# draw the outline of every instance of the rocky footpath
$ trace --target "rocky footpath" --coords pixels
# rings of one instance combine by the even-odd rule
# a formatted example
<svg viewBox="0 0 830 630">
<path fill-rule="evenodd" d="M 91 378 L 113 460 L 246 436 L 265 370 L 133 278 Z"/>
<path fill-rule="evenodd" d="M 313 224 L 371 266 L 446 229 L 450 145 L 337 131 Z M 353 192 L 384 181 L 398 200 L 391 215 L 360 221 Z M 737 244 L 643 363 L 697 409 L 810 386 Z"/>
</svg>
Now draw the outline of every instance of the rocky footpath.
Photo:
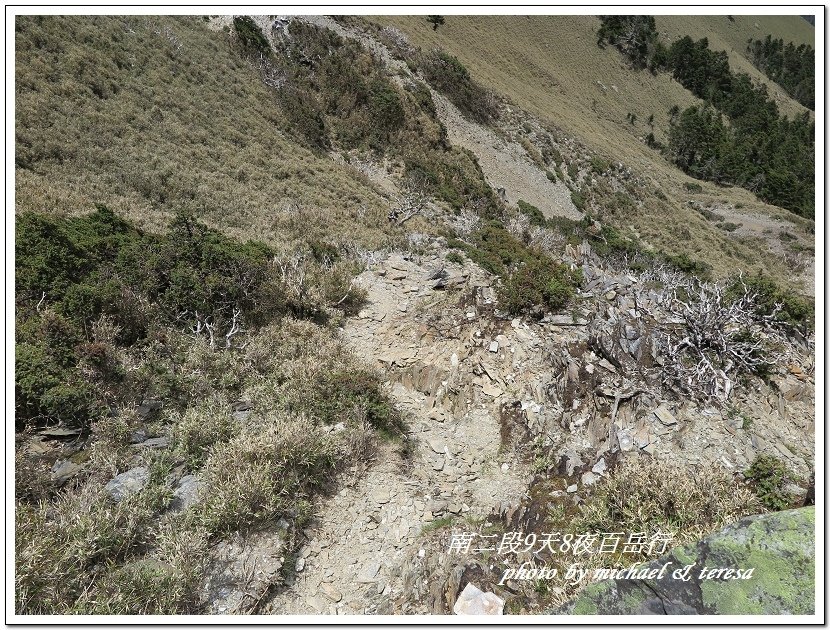
<svg viewBox="0 0 830 630">
<path fill-rule="evenodd" d="M 814 369 L 811 342 L 783 347 L 767 380 L 752 378 L 734 384 L 727 399 L 677 394 L 665 379 L 671 330 L 684 326 L 672 313 L 663 282 L 652 270 L 622 270 L 595 256 L 587 246 L 564 248 L 563 263 L 579 268 L 586 281 L 567 312 L 536 318 L 511 318 L 497 309 L 496 279 L 471 262 L 449 262 L 444 242 L 437 238 L 414 252 L 378 254 L 356 280 L 368 293 L 366 308 L 344 322 L 342 336 L 355 353 L 387 376 L 391 397 L 406 419 L 410 431 L 404 444 L 381 443 L 368 469 L 354 471 L 328 495 L 316 500 L 312 520 L 298 532 L 280 522 L 265 531 L 226 541 L 211 550 L 211 571 L 203 592 L 212 612 L 327 613 L 449 613 L 464 586 L 492 583 L 491 567 L 448 553 L 447 540 L 450 531 L 479 531 L 493 523 L 520 531 L 554 498 L 567 509 L 574 509 L 621 457 L 648 457 L 695 467 L 714 467 L 741 474 L 760 453 L 774 455 L 785 462 L 796 482 L 786 489 L 797 497 L 805 496 L 814 459 Z M 148 428 L 133 435 L 136 465 L 107 483 L 106 489 L 115 502 L 140 490 L 149 480 L 139 454 L 169 447 L 169 437 L 150 433 L 156 401 L 148 401 L 139 411 Z M 52 478 L 58 486 L 83 471 L 83 463 L 64 445 L 78 436 L 48 434 L 30 436 L 22 449 L 54 462 Z M 199 479 L 174 474 L 169 481 L 173 492 L 172 514 L 187 507 L 199 493 Z M 543 477 L 557 482 L 539 498 L 533 482 Z M 49 459 L 62 443 L 62 458 Z M 240 407 L 234 414 L 251 413 Z"/>
<path fill-rule="evenodd" d="M 646 571 L 659 571 L 668 562 L 672 563 L 662 579 L 618 579 L 602 581 L 587 587 L 578 598 L 557 612 L 561 614 L 627 615 L 632 614 L 693 615 L 809 615 L 815 613 L 815 508 L 811 507 L 746 518 L 694 544 L 686 545 L 642 567 Z M 694 564 L 686 580 L 672 578 L 672 571 Z M 745 571 L 753 569 L 750 579 L 735 578 L 736 570 Z M 733 570 L 729 574 L 719 569 Z"/>
<path fill-rule="evenodd" d="M 395 254 L 357 278 L 368 293 L 368 306 L 346 324 L 343 335 L 356 353 L 394 378 L 390 393 L 409 424 L 409 453 L 403 453 L 393 444 L 380 445 L 374 466 L 319 504 L 312 523 L 303 533 L 289 586 L 271 601 L 265 610 L 278 614 L 432 613 L 442 609 L 416 596 L 402 567 L 425 561 L 424 542 L 432 528 L 452 522 L 462 527 L 488 516 L 494 505 L 522 499 L 530 476 L 513 453 L 502 451 L 499 401 L 506 383 L 490 380 L 480 362 L 488 365 L 499 357 L 497 336 L 475 328 L 482 323 L 475 306 L 449 308 L 457 318 L 457 334 L 438 330 L 449 322 L 433 322 L 428 302 L 446 300 L 444 289 L 436 290 L 435 270 L 441 259 L 430 257 L 417 262 Z M 483 271 L 447 267 L 440 284 L 484 294 L 492 309 L 492 288 Z M 467 378 L 474 363 L 482 376 Z"/>
<path fill-rule="evenodd" d="M 561 480 L 560 500 L 577 505 L 619 457 L 641 456 L 722 468 L 734 472 L 744 471 L 758 453 L 776 454 L 805 476 L 812 467 L 811 413 L 813 392 L 811 366 L 782 365 L 769 383 L 733 390 L 730 405 L 671 397 L 658 380 L 664 348 L 650 316 L 663 300 L 660 290 L 642 288 L 650 279 L 610 268 L 583 247 L 567 249 L 566 262 L 580 266 L 587 281 L 571 312 L 535 320 L 511 319 L 497 309 L 494 278 L 470 262 L 450 263 L 439 239 L 419 254 L 391 254 L 374 262 L 357 279 L 368 292 L 367 307 L 344 324 L 343 335 L 354 351 L 389 377 L 391 394 L 410 425 L 408 456 L 389 444 L 378 450 L 375 466 L 319 504 L 312 523 L 303 533 L 291 583 L 267 604 L 271 613 L 449 613 L 463 587 L 478 578 L 477 587 L 492 579 L 492 568 L 448 553 L 448 531 L 476 531 L 497 519 L 504 526 L 526 525 L 534 513 L 531 486 L 542 453 L 550 463 L 545 473 Z M 792 491 L 805 495 L 806 484 Z M 731 404 L 746 410 L 736 415 Z"/>
</svg>

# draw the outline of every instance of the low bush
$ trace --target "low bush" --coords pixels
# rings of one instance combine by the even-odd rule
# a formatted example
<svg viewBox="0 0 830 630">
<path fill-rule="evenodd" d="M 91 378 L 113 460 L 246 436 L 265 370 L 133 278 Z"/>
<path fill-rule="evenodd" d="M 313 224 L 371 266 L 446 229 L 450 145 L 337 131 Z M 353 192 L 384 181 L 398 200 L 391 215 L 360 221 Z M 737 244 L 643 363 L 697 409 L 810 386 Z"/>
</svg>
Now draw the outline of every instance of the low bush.
<svg viewBox="0 0 830 630">
<path fill-rule="evenodd" d="M 424 76 L 435 89 L 443 94 L 467 116 L 478 122 L 486 124 L 498 118 L 498 107 L 494 96 L 487 90 L 474 81 L 466 67 L 455 57 L 441 50 L 433 51 L 419 55 L 416 61 L 418 68 L 423 72 Z"/>
<path fill-rule="evenodd" d="M 543 213 L 536 207 L 520 199 L 517 203 L 519 210 L 529 218 L 531 225 L 546 225 L 546 219 Z"/>
<path fill-rule="evenodd" d="M 692 259 L 686 253 L 676 254 L 668 254 L 664 253 L 660 256 L 672 266 L 681 271 L 688 274 L 693 275 L 701 279 L 710 279 L 712 276 L 712 266 L 702 261 Z"/>
<path fill-rule="evenodd" d="M 608 160 L 599 156 L 593 156 L 590 160 L 591 169 L 595 174 L 600 175 L 604 173 L 611 168 L 611 162 Z"/>
<path fill-rule="evenodd" d="M 568 176 L 572 182 L 576 182 L 579 176 L 579 167 L 578 162 L 572 161 L 567 164 L 567 172 Z"/>
<path fill-rule="evenodd" d="M 269 42 L 252 18 L 248 16 L 235 16 L 233 19 L 234 30 L 241 46 L 246 53 L 266 56 L 271 58 L 272 54 Z"/>
<path fill-rule="evenodd" d="M 559 265 L 548 259 L 541 257 L 533 261 L 521 264 L 504 279 L 497 290 L 499 306 L 513 316 L 539 306 L 551 311 L 559 310 L 569 302 L 574 292 L 574 286 L 579 284 L 577 278 L 563 265 Z"/>
<path fill-rule="evenodd" d="M 383 390 L 378 375 L 371 371 L 338 358 L 334 357 L 315 366 L 303 366 L 304 379 L 302 383 L 291 383 L 286 392 L 286 403 L 293 413 L 302 414 L 316 424 L 329 425 L 341 422 L 347 425 L 368 425 L 390 437 L 398 436 L 403 428 L 403 419 Z"/>
<path fill-rule="evenodd" d="M 808 299 L 786 290 L 777 285 L 775 281 L 759 272 L 755 275 L 735 279 L 727 290 L 728 296 L 736 298 L 743 294 L 745 287 L 757 295 L 756 302 L 760 315 L 765 316 L 772 314 L 777 305 L 781 306 L 776 315 L 776 319 L 785 324 L 805 331 L 811 329 L 814 325 L 814 306 Z"/>
<path fill-rule="evenodd" d="M 527 246 L 509 232 L 497 221 L 490 221 L 470 236 L 470 244 L 454 239 L 448 239 L 448 246 L 461 248 L 471 260 L 489 272 L 501 277 L 501 285 L 496 289 L 500 307 L 512 315 L 527 312 L 537 307 L 550 310 L 557 310 L 566 304 L 582 281 L 580 272 L 572 272 L 565 266 L 557 263 L 543 253 Z"/>
<path fill-rule="evenodd" d="M 576 209 L 580 212 L 584 212 L 585 210 L 586 202 L 584 197 L 581 192 L 576 190 L 572 190 L 570 196 L 572 202 Z"/>
<path fill-rule="evenodd" d="M 406 153 L 404 160 L 406 170 L 405 175 L 412 180 L 424 182 L 428 190 L 438 198 L 446 202 L 455 210 L 459 212 L 463 209 L 471 210 L 486 218 L 494 218 L 500 214 L 500 204 L 493 190 L 487 183 L 475 156 L 469 150 L 453 147 L 447 151 L 431 150 L 422 151 L 414 148 Z"/>
<path fill-rule="evenodd" d="M 255 242 L 239 243 L 210 229 L 186 213 L 176 217 L 165 235 L 151 235 L 139 231 L 102 206 L 89 216 L 67 219 L 51 218 L 22 214 L 16 226 L 17 260 L 16 416 L 18 427 L 59 422 L 86 427 L 104 408 L 131 402 L 123 397 L 133 390 L 137 395 L 139 381 L 145 377 L 154 382 L 164 375 L 146 373 L 147 364 L 138 370 L 124 371 L 117 349 L 152 344 L 159 331 L 171 326 L 209 341 L 209 350 L 225 347 L 237 340 L 227 334 L 244 335 L 282 316 L 317 317 L 334 306 L 350 314 L 362 307 L 366 293 L 351 281 L 360 268 L 318 241 L 311 244 L 309 253 L 279 258 L 265 245 Z M 112 332 L 105 341 L 94 337 L 103 320 Z M 164 387 L 170 395 L 183 381 L 180 377 Z"/>
<path fill-rule="evenodd" d="M 465 259 L 464 256 L 457 252 L 453 251 L 445 255 L 445 260 L 451 263 L 458 264 L 464 264 Z"/>
<path fill-rule="evenodd" d="M 772 511 L 784 510 L 791 506 L 792 500 L 783 490 L 783 485 L 788 475 L 788 471 L 783 462 L 774 456 L 762 454 L 757 456 L 745 474 L 746 478 L 750 481 L 759 500 L 764 507 Z"/>
</svg>

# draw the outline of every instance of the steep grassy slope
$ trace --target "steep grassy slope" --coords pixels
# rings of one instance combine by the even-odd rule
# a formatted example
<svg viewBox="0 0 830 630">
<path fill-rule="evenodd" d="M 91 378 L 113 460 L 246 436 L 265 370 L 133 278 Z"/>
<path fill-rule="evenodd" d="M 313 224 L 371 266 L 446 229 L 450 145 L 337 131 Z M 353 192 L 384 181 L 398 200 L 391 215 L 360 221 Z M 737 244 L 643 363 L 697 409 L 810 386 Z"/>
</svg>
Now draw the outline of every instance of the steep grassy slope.
<svg viewBox="0 0 830 630">
<path fill-rule="evenodd" d="M 55 213 L 82 213 L 102 202 L 142 227 L 156 230 L 167 223 L 173 210 L 189 210 L 233 237 L 256 238 L 279 246 L 299 236 L 343 240 L 343 224 L 351 225 L 350 236 L 376 248 L 387 240 L 384 199 L 358 171 L 311 150 L 294 137 L 274 98 L 251 65 L 231 45 L 227 34 L 210 32 L 200 18 L 18 17 L 16 23 L 16 210 Z"/>
<path fill-rule="evenodd" d="M 755 196 L 739 188 L 723 188 L 689 179 L 672 166 L 655 150 L 645 146 L 644 137 L 652 131 L 660 142 L 666 139 L 670 108 L 675 105 L 682 109 L 699 101 L 664 72 L 655 76 L 645 71 L 632 71 L 614 48 L 600 49 L 596 44 L 597 18 L 589 16 L 480 16 L 474 17 L 446 16 L 446 24 L 434 31 L 423 17 L 389 16 L 370 19 L 377 23 L 399 27 L 414 44 L 425 49 L 440 47 L 459 58 L 469 69 L 474 78 L 539 118 L 549 121 L 585 143 L 590 150 L 627 165 L 665 194 L 666 200 L 648 202 L 626 218 L 627 225 L 649 245 L 706 259 L 719 271 L 727 272 L 737 267 L 764 268 L 781 280 L 791 281 L 799 272 L 809 292 L 809 269 L 797 271 L 780 260 L 778 236 L 783 230 L 797 234 L 804 247 L 812 247 L 811 223 L 758 200 Z M 736 18 L 735 24 L 725 16 L 705 18 L 661 18 L 657 27 L 671 39 L 686 29 L 694 37 L 708 36 L 713 47 L 734 48 L 760 30 L 754 28 L 754 18 Z M 735 233 L 723 233 L 690 207 L 690 203 L 735 208 L 731 221 L 745 225 Z M 735 68 L 769 84 L 742 55 L 743 46 L 732 54 L 739 62 Z M 769 92 L 780 93 L 783 111 L 796 112 L 805 110 L 775 86 Z M 789 31 L 806 36 L 799 17 L 782 20 L 789 30 L 776 32 L 787 38 Z M 700 184 L 702 192 L 690 195 L 686 185 Z M 759 18 L 763 28 L 771 28 L 776 22 Z M 653 126 L 647 122 L 653 114 Z"/>
<path fill-rule="evenodd" d="M 669 42 L 687 34 L 695 40 L 705 37 L 709 40 L 709 47 L 714 50 L 725 50 L 729 55 L 729 62 L 733 71 L 746 73 L 755 81 L 767 85 L 781 112 L 792 117 L 806 109 L 793 100 L 778 86 L 772 82 L 749 61 L 746 54 L 747 40 L 751 38 L 761 39 L 768 34 L 772 34 L 796 45 L 804 43 L 814 46 L 814 28 L 799 16 L 733 16 L 734 21 L 729 20 L 726 16 L 657 16 L 657 25 L 662 37 Z"/>
<path fill-rule="evenodd" d="M 361 266 L 352 244 L 373 248 L 406 241 L 405 228 L 391 226 L 386 216 L 390 203 L 357 169 L 307 148 L 228 33 L 210 31 L 199 18 L 57 17 L 24 17 L 16 20 L 15 413 L 15 599 L 17 612 L 29 614 L 94 613 L 135 614 L 201 613 L 202 592 L 215 542 L 238 531 L 306 518 L 312 497 L 344 467 L 364 462 L 376 440 L 401 432 L 398 427 L 371 429 L 372 418 L 397 413 L 382 390 L 382 376 L 357 360 L 343 344 L 337 324 L 366 297 L 351 280 Z M 199 479 L 188 509 L 171 508 L 174 484 L 184 483 L 187 473 Z M 44 438 L 40 431 L 57 426 L 73 435 L 71 442 Z M 130 496 L 110 492 L 125 474 L 137 484 Z M 275 546 L 293 552 L 290 534 L 277 533 Z M 336 421 L 346 428 L 332 440 L 326 425 Z M 144 441 L 149 435 L 158 438 L 157 449 Z M 247 413 L 234 417 L 242 399 Z M 271 573 L 267 589 L 282 577 Z"/>
</svg>

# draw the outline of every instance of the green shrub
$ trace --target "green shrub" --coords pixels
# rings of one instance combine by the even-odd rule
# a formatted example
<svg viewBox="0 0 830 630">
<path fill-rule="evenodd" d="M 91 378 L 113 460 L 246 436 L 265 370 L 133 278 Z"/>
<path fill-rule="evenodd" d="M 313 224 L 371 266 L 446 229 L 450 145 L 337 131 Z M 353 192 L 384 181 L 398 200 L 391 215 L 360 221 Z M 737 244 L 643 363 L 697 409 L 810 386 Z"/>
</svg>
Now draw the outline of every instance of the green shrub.
<svg viewBox="0 0 830 630">
<path fill-rule="evenodd" d="M 814 305 L 808 299 L 785 290 L 778 286 L 775 281 L 760 272 L 756 275 L 735 279 L 727 290 L 727 296 L 734 299 L 743 295 L 745 286 L 749 291 L 757 294 L 756 301 L 760 315 L 769 316 L 777 304 L 781 304 L 781 309 L 776 316 L 779 321 L 792 326 L 803 329 L 810 329 L 814 324 Z"/>
<path fill-rule="evenodd" d="M 572 276 L 566 267 L 540 257 L 530 262 L 520 264 L 516 269 L 504 278 L 497 290 L 499 306 L 512 315 L 517 315 L 539 306 L 552 311 L 558 310 L 567 304 L 573 295 L 574 285 L 578 283 L 576 278 Z"/>
<path fill-rule="evenodd" d="M 335 365 L 327 365 L 311 374 L 307 382 L 299 386 L 293 398 L 291 409 L 304 414 L 315 421 L 327 425 L 339 422 L 352 423 L 365 421 L 374 428 L 391 435 L 400 430 L 402 426 L 402 417 L 382 388 L 381 382 L 377 375 L 370 371 L 352 366 L 349 370 L 338 369 Z"/>
<path fill-rule="evenodd" d="M 545 174 L 548 180 L 554 183 L 557 181 L 556 175 L 552 172 L 550 170 L 546 170 Z"/>
<path fill-rule="evenodd" d="M 702 279 L 709 279 L 712 275 L 712 267 L 707 263 L 690 258 L 687 254 L 683 253 L 675 255 L 663 253 L 662 256 L 665 261 L 677 269 L 685 273 L 696 276 Z"/>
<path fill-rule="evenodd" d="M 538 225 L 542 226 L 546 225 L 546 219 L 543 213 L 536 207 L 520 199 L 517 203 L 519 210 L 524 214 L 529 217 L 531 225 Z"/>
<path fill-rule="evenodd" d="M 499 221 L 490 221 L 477 231 L 471 235 L 472 245 L 462 243 L 462 247 L 469 258 L 484 269 L 492 274 L 502 276 L 506 274 L 511 266 L 521 262 L 530 261 L 534 258 L 533 253 L 525 245 L 506 230 Z"/>
<path fill-rule="evenodd" d="M 376 79 L 369 85 L 369 108 L 373 121 L 373 127 L 376 136 L 387 142 L 392 134 L 403 125 L 405 113 L 401 98 L 394 85 L 385 80 Z"/>
<path fill-rule="evenodd" d="M 167 326 L 180 328 L 209 323 L 215 327 L 218 346 L 236 315 L 248 332 L 282 315 L 316 316 L 328 305 L 335 305 L 349 314 L 358 310 L 365 300 L 365 291 L 351 284 L 358 267 L 339 258 L 337 249 L 315 240 L 310 245 L 313 260 L 302 261 L 305 282 L 285 280 L 271 250 L 258 242 L 239 243 L 207 227 L 188 214 L 178 214 L 165 235 L 144 235 L 102 206 L 88 216 L 69 219 L 49 219 L 23 213 L 16 224 L 18 252 L 18 321 L 16 357 L 16 404 L 18 425 L 65 422 L 85 426 L 105 407 L 115 402 L 110 387 L 126 377 L 111 347 L 94 343 L 92 328 L 102 316 L 109 318 L 114 331 L 113 344 L 128 347 L 146 338 L 152 329 Z M 134 384 L 146 377 L 153 382 L 166 376 L 135 371 L 129 374 Z M 39 286 L 49 290 L 37 313 L 43 290 Z"/>
<path fill-rule="evenodd" d="M 567 168 L 567 172 L 569 177 L 572 182 L 576 182 L 578 178 L 579 174 L 579 168 L 578 164 L 574 161 L 568 163 Z"/>
<path fill-rule="evenodd" d="M 272 56 L 272 52 L 268 41 L 251 17 L 247 16 L 235 16 L 233 19 L 234 30 L 243 49 L 249 54 L 263 55 L 267 57 Z"/>
<path fill-rule="evenodd" d="M 83 340 L 81 331 L 63 316 L 50 311 L 45 312 L 19 323 L 15 348 L 15 422 L 18 429 L 34 424 L 57 424 L 61 422 L 74 426 L 84 426 L 101 411 L 102 401 L 98 400 L 94 388 L 76 367 L 79 359 L 74 348 Z"/>
<path fill-rule="evenodd" d="M 499 202 L 493 190 L 487 183 L 475 156 L 469 150 L 453 147 L 446 151 L 433 150 L 420 152 L 410 151 L 404 159 L 406 169 L 405 174 L 410 179 L 424 182 L 429 190 L 437 197 L 449 203 L 453 209 L 459 211 L 464 208 L 472 209 L 484 217 L 496 217 L 499 213 Z"/>
<path fill-rule="evenodd" d="M 560 151 L 555 147 L 551 145 L 548 145 L 543 148 L 543 155 L 545 160 L 548 164 L 552 164 L 555 168 L 559 168 L 559 165 L 563 162 L 563 157 Z"/>
<path fill-rule="evenodd" d="M 600 175 L 607 171 L 611 166 L 611 162 L 608 160 L 599 156 L 593 156 L 590 160 L 591 169 L 595 174 Z"/>
<path fill-rule="evenodd" d="M 295 88 L 288 87 L 280 92 L 280 104 L 289 122 L 292 132 L 298 134 L 312 149 L 327 150 L 331 144 L 329 137 L 329 128 L 319 104 L 313 97 Z"/>
<path fill-rule="evenodd" d="M 465 259 L 462 255 L 457 252 L 452 251 L 445 256 L 445 260 L 452 263 L 459 264 L 464 264 Z"/>
<path fill-rule="evenodd" d="M 694 194 L 698 194 L 703 192 L 703 189 L 701 185 L 696 183 L 690 182 L 685 182 L 684 187 L 687 191 Z"/>
<path fill-rule="evenodd" d="M 585 208 L 586 202 L 581 192 L 576 190 L 572 190 L 570 196 L 572 202 L 578 211 L 583 212 Z"/>
<path fill-rule="evenodd" d="M 788 474 L 787 469 L 783 462 L 774 456 L 761 454 L 757 456 L 745 474 L 746 478 L 752 482 L 754 490 L 762 504 L 769 510 L 777 511 L 789 508 L 792 500 L 783 490 L 783 486 Z"/>
<path fill-rule="evenodd" d="M 427 18 L 427 22 L 431 24 L 433 28 L 433 30 L 437 30 L 439 27 L 445 23 L 445 17 L 438 15 L 428 15 Z"/>
<path fill-rule="evenodd" d="M 434 88 L 446 96 L 464 114 L 478 122 L 486 124 L 498 117 L 498 110 L 491 94 L 472 79 L 466 67 L 455 57 L 441 50 L 435 50 L 421 55 L 417 62 L 425 77 Z"/>
</svg>

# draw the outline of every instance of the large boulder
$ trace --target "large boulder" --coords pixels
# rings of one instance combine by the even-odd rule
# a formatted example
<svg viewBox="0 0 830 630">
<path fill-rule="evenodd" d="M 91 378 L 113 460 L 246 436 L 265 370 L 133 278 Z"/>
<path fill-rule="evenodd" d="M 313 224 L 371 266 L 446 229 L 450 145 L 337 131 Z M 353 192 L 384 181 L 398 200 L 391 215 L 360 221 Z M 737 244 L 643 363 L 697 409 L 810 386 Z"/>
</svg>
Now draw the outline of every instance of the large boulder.
<svg viewBox="0 0 830 630">
<path fill-rule="evenodd" d="M 668 562 L 672 563 L 662 579 L 610 579 L 591 584 L 575 599 L 558 611 L 562 614 L 585 615 L 675 614 L 734 615 L 761 614 L 770 615 L 815 614 L 815 507 L 797 509 L 746 518 L 698 542 L 674 549 L 667 555 L 639 568 L 660 569 Z M 703 568 L 753 570 L 750 579 L 701 578 Z M 693 564 L 688 581 L 672 578 L 672 571 Z"/>
</svg>

